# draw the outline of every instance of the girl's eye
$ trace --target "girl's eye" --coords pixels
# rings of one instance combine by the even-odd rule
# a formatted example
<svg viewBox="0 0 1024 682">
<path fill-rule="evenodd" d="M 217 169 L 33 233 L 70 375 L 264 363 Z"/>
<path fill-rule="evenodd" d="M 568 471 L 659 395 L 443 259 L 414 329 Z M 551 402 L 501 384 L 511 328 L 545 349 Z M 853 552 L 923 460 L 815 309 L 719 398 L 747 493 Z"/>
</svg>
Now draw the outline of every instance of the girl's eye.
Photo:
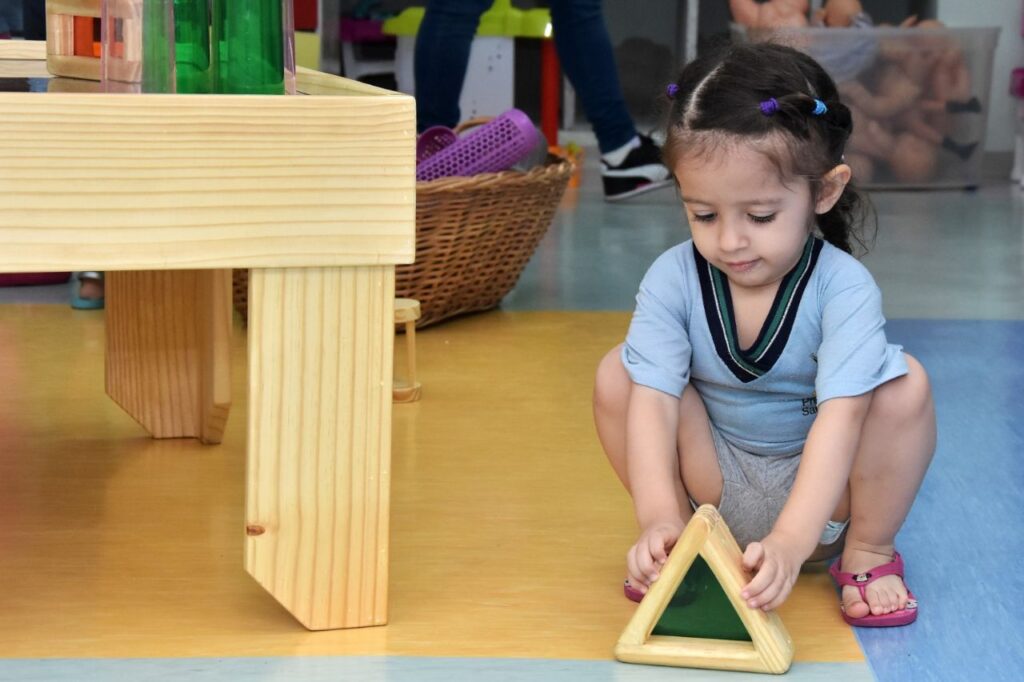
<svg viewBox="0 0 1024 682">
<path fill-rule="evenodd" d="M 748 214 L 751 220 L 756 223 L 763 224 L 770 223 L 775 220 L 777 214 L 772 214 L 761 216 Z"/>
<path fill-rule="evenodd" d="M 716 217 L 715 213 L 702 214 L 698 214 L 694 213 L 693 215 L 693 219 L 699 222 L 704 222 L 708 223 L 713 222 Z"/>
</svg>

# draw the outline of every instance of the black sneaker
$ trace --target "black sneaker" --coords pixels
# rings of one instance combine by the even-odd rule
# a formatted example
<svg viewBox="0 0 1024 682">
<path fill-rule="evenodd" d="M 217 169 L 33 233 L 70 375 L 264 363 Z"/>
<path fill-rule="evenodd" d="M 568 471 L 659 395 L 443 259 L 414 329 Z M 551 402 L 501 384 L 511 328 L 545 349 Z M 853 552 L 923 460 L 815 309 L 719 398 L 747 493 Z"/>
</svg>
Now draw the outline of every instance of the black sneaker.
<svg viewBox="0 0 1024 682">
<path fill-rule="evenodd" d="M 663 165 L 659 148 L 649 136 L 639 135 L 640 145 L 630 151 L 621 164 L 613 166 L 602 160 L 602 177 L 606 201 L 614 202 L 628 198 L 672 184 L 672 177 L 667 167 Z"/>
</svg>

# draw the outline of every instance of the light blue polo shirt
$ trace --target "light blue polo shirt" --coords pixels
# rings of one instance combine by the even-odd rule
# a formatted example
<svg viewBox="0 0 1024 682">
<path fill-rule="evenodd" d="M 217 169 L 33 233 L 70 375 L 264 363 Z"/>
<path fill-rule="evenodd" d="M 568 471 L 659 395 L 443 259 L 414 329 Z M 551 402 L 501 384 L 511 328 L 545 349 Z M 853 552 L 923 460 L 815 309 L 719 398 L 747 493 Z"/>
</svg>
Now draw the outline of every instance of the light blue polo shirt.
<svg viewBox="0 0 1024 682">
<path fill-rule="evenodd" d="M 700 256 L 690 240 L 668 250 L 655 261 L 643 279 L 621 359 L 634 382 L 679 397 L 690 382 L 703 398 L 709 417 L 726 439 L 748 452 L 770 456 L 800 452 L 817 412 L 817 405 L 833 398 L 860 395 L 909 371 L 900 346 L 887 343 L 879 289 L 867 269 L 853 257 L 819 238 L 810 238 L 797 265 L 784 278 L 760 334 L 749 349 L 740 349 L 727 276 Z"/>
</svg>

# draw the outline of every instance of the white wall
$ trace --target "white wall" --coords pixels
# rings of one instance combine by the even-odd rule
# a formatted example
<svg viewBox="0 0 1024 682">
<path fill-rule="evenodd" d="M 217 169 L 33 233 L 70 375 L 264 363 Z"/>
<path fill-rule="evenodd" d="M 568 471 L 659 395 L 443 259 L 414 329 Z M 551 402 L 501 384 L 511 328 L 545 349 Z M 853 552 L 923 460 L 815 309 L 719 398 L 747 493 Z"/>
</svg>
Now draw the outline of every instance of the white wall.
<svg viewBox="0 0 1024 682">
<path fill-rule="evenodd" d="M 1011 70 L 1015 67 L 1024 67 L 1024 39 L 1021 35 L 1022 0 L 937 0 L 937 18 L 952 27 L 1001 26 L 1002 30 L 997 44 L 991 85 L 990 108 L 988 116 L 986 150 L 1007 152 L 1013 150 L 1016 109 L 1017 101 L 1008 94 Z"/>
</svg>

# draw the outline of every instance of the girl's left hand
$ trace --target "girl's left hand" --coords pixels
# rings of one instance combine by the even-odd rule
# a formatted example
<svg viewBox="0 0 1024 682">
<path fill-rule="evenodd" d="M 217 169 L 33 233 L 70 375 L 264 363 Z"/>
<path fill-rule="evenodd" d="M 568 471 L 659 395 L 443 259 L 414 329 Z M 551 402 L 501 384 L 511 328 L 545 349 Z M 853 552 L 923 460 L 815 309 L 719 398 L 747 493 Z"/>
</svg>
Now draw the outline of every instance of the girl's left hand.
<svg viewBox="0 0 1024 682">
<path fill-rule="evenodd" d="M 753 542 L 748 545 L 743 555 L 743 566 L 749 571 L 756 571 L 756 576 L 741 590 L 741 596 L 751 608 L 760 608 L 766 611 L 773 610 L 782 604 L 788 596 L 798 576 L 802 560 L 794 543 L 772 532 L 760 542 Z"/>
</svg>

